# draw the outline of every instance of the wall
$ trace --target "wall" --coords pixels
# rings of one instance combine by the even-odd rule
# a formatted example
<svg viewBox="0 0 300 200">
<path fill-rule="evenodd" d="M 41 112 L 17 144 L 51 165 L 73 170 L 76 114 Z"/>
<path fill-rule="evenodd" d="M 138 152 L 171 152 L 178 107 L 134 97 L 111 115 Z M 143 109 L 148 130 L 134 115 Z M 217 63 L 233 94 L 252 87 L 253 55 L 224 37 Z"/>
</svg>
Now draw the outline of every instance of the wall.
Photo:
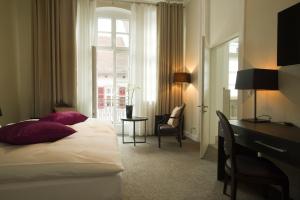
<svg viewBox="0 0 300 200">
<path fill-rule="evenodd" d="M 0 98 L 0 106 L 3 112 L 3 116 L 0 119 L 0 124 L 5 124 L 18 121 L 21 119 L 26 119 L 32 116 L 33 92 L 32 85 L 32 66 L 31 45 L 31 10 L 30 12 L 31 5 L 30 0 L 19 1 L 17 0 L 2 0 L 0 3 L 0 25 L 1 29 L 0 36 L 0 89 L 1 93 Z"/>
<path fill-rule="evenodd" d="M 186 103 L 185 114 L 184 113 L 185 118 L 184 129 L 187 136 L 192 138 L 195 140 L 199 140 L 199 133 L 200 129 L 199 125 L 200 121 L 200 109 L 196 107 L 199 105 L 199 80 L 198 76 L 200 64 L 200 51 L 201 29 L 200 27 L 201 17 L 200 11 L 201 7 L 201 1 L 197 0 L 190 0 L 185 6 L 185 35 L 185 64 L 186 70 L 192 74 L 192 83 L 184 86 L 183 97 L 183 101 Z"/>
<path fill-rule="evenodd" d="M 3 115 L 0 119 L 0 124 L 4 124 L 8 123 L 13 122 L 19 119 L 18 93 L 17 86 L 17 67 L 15 51 L 15 43 L 16 45 L 15 36 L 15 32 L 14 21 L 15 23 L 14 6 L 13 1 L 9 0 L 2 0 L 0 4 L 0 25 L 1 29 L 0 34 L 0 92 L 1 90 L 0 99 L 0 105 L 3 111 Z"/>
<path fill-rule="evenodd" d="M 277 44 L 277 13 L 282 10 L 300 1 L 298 0 L 247 0 L 246 5 L 245 30 L 245 43 L 244 66 L 248 67 L 269 68 L 278 69 L 276 64 Z M 275 92 L 268 91 L 262 92 L 258 92 L 258 115 L 265 114 L 271 115 L 274 121 L 288 121 L 300 126 L 300 95 L 299 91 L 300 81 L 300 65 L 292 66 L 279 68 L 279 86 L 280 90 Z M 294 199 L 300 199 L 300 193 L 299 189 L 300 183 L 300 170 L 280 163 L 277 164 L 282 167 L 289 176 L 291 188 L 291 194 Z M 245 93 L 243 113 L 244 117 L 251 117 L 253 114 L 253 96 L 250 96 Z"/>
<path fill-rule="evenodd" d="M 218 122 L 219 120 L 216 114 L 216 110 L 220 110 L 224 112 L 223 107 L 223 88 L 228 88 L 228 77 L 229 71 L 228 67 L 229 59 L 229 52 L 228 45 L 229 47 L 229 42 L 221 45 L 219 45 L 211 50 L 210 75 L 210 111 L 210 121 L 209 119 L 210 126 L 209 135 L 210 133 L 210 138 L 209 143 L 211 144 L 215 144 L 215 138 L 217 137 L 218 133 Z M 227 76 L 223 76 L 226 75 L 227 73 Z"/>
<path fill-rule="evenodd" d="M 244 0 L 228 0 L 224 1 L 216 0 L 208 0 L 209 4 L 210 17 L 209 18 L 209 41 L 210 47 L 215 47 L 213 46 L 219 45 L 240 35 L 243 18 L 244 6 Z"/>
<path fill-rule="evenodd" d="M 269 68 L 278 69 L 276 64 L 277 56 L 277 13 L 282 10 L 300 1 L 298 0 L 267 0 L 263 1 L 255 0 L 253 1 L 247 1 L 246 8 L 245 33 L 245 47 L 244 66 L 248 67 Z M 300 65 L 296 66 L 291 66 L 279 68 L 279 87 L 280 91 L 273 92 L 269 91 L 258 92 L 258 115 L 266 114 L 271 115 L 274 121 L 288 121 L 300 126 L 300 95 L 299 91 L 300 79 Z M 245 96 L 244 117 L 248 117 L 253 115 L 253 97 L 246 94 Z"/>
</svg>

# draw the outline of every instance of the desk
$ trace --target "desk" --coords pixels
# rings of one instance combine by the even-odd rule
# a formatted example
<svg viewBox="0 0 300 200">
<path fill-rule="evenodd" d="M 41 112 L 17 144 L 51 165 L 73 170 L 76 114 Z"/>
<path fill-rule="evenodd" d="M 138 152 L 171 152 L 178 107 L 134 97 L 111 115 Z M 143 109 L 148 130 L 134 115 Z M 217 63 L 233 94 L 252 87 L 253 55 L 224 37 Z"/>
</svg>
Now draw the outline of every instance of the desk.
<svg viewBox="0 0 300 200">
<path fill-rule="evenodd" d="M 123 144 L 130 143 L 134 143 L 134 146 L 136 146 L 136 143 L 146 143 L 147 132 L 146 131 L 146 123 L 148 119 L 149 118 L 143 117 L 134 117 L 130 118 L 123 118 L 121 119 L 122 123 L 122 138 Z M 132 122 L 133 122 L 133 142 L 125 142 L 124 139 L 124 123 L 125 121 Z M 136 141 L 136 140 L 135 123 L 137 122 L 141 122 L 144 121 L 145 123 L 145 130 L 144 141 L 140 142 L 141 141 Z"/>
<path fill-rule="evenodd" d="M 253 123 L 240 120 L 229 120 L 230 123 L 233 129 L 235 135 L 235 139 L 238 146 L 242 148 L 248 149 L 254 153 L 260 152 L 264 155 L 271 157 L 289 164 L 294 166 L 300 169 L 300 128 L 282 125 L 277 123 Z M 225 157 L 224 148 L 224 141 L 222 129 L 219 124 L 218 147 L 218 174 L 217 176 L 218 180 L 223 180 L 224 176 Z"/>
</svg>

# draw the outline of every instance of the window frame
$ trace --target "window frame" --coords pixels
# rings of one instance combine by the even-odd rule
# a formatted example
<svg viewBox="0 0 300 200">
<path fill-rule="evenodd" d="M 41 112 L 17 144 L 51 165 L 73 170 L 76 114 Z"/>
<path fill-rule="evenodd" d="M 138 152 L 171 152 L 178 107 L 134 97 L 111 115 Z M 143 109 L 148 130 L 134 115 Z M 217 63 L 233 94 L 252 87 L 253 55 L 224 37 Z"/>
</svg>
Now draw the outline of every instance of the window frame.
<svg viewBox="0 0 300 200">
<path fill-rule="evenodd" d="M 95 32 L 94 30 L 95 36 L 95 53 L 100 50 L 107 50 L 113 52 L 113 72 L 114 76 L 113 81 L 113 86 L 112 90 L 110 94 L 112 100 L 111 100 L 110 104 L 111 106 L 115 105 L 114 108 L 114 115 L 116 115 L 116 106 L 118 104 L 117 99 L 119 96 L 119 86 L 117 85 L 118 81 L 117 75 L 118 71 L 117 60 L 117 55 L 122 54 L 128 54 L 128 59 L 127 78 L 129 84 L 130 78 L 130 56 L 131 38 L 130 36 L 131 32 L 131 28 L 130 26 L 131 22 L 130 20 L 131 16 L 131 12 L 125 9 L 113 7 L 100 7 L 96 9 L 95 22 Z M 111 19 L 111 32 L 98 31 L 98 19 L 101 18 Z M 111 33 L 111 46 L 100 46 L 98 43 L 98 33 Z M 117 20 L 127 20 L 129 24 L 128 33 L 116 32 L 116 24 Z M 117 38 L 117 34 L 128 35 L 128 47 L 117 47 L 116 42 Z M 113 117 L 114 124 L 116 121 L 116 116 Z M 97 88 L 97 83 L 95 83 Z"/>
</svg>

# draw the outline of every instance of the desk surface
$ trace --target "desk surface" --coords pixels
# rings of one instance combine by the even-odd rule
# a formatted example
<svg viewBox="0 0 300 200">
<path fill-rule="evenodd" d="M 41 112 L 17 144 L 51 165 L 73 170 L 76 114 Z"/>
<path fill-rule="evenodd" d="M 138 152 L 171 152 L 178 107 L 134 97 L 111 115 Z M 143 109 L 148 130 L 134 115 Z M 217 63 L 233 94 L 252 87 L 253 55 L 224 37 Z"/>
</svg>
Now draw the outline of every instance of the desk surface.
<svg viewBox="0 0 300 200">
<path fill-rule="evenodd" d="M 259 134 L 259 133 L 267 135 L 273 137 L 290 141 L 298 143 L 300 143 L 300 128 L 288 126 L 277 123 L 253 123 L 245 121 L 239 120 L 230 120 L 230 124 L 233 126 L 240 127 L 244 129 L 249 129 L 247 130 L 253 131 Z"/>
</svg>

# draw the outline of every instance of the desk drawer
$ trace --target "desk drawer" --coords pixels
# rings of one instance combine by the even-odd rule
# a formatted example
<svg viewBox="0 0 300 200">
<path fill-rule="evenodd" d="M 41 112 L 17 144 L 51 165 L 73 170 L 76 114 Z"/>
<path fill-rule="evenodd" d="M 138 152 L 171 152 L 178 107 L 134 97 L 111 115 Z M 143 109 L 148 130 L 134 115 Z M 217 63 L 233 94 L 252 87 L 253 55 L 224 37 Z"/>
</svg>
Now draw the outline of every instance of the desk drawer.
<svg viewBox="0 0 300 200">
<path fill-rule="evenodd" d="M 285 140 L 279 139 L 271 136 L 258 134 L 258 133 L 250 131 L 250 130 L 241 129 L 237 127 L 233 127 L 233 129 L 236 134 L 236 141 L 237 143 L 247 147 L 255 151 L 260 152 L 266 155 L 291 164 L 300 167 L 300 145 L 296 143 Z"/>
</svg>

